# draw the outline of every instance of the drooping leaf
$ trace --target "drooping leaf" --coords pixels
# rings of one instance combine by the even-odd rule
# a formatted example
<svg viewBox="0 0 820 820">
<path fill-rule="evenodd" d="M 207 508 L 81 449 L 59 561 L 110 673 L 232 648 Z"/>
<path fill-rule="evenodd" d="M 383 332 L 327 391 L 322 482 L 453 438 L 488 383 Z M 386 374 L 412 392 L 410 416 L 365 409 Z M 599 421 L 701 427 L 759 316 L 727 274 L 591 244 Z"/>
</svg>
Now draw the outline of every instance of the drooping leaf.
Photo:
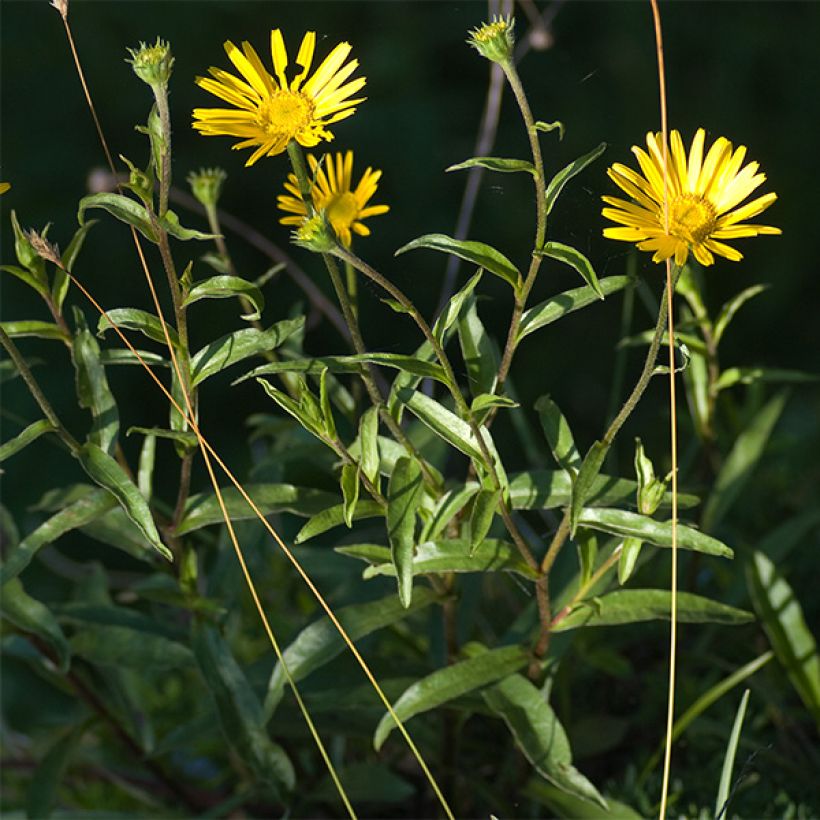
<svg viewBox="0 0 820 820">
<path fill-rule="evenodd" d="M 506 723 L 520 750 L 538 773 L 559 788 L 569 793 L 601 805 L 607 805 L 593 785 L 572 764 L 572 755 L 568 739 L 552 708 L 542 694 L 529 680 L 518 674 L 514 674 L 483 691 L 482 696 L 489 708 Z"/>
<path fill-rule="evenodd" d="M 4 586 L 11 579 L 15 577 L 26 568 L 39 549 L 55 541 L 65 533 L 83 526 L 99 517 L 116 505 L 115 499 L 107 491 L 96 489 L 74 500 L 41 525 L 7 553 L 5 561 L 0 569 L 0 586 Z"/>
<path fill-rule="evenodd" d="M 295 785 L 295 774 L 292 764 L 282 748 L 271 740 L 265 728 L 266 720 L 262 706 L 227 644 L 220 634 L 210 626 L 198 627 L 194 634 L 193 649 L 205 682 L 213 697 L 224 735 L 241 759 L 251 767 L 256 777 L 282 793 L 290 793 Z"/>
<path fill-rule="evenodd" d="M 398 581 L 398 595 L 404 606 L 409 606 L 412 597 L 413 577 L 413 553 L 415 538 L 415 526 L 416 514 L 423 496 L 423 479 L 420 466 L 416 460 L 410 457 L 403 457 L 398 460 L 388 483 L 387 527 L 392 559 Z"/>
<path fill-rule="evenodd" d="M 300 544 L 341 524 L 345 523 L 345 512 L 343 504 L 336 504 L 317 513 L 310 518 L 293 539 L 295 544 Z M 357 520 L 382 516 L 384 512 L 383 506 L 376 502 L 365 499 L 358 502 L 352 516 L 352 520 Z"/>
<path fill-rule="evenodd" d="M 415 716 L 436 708 L 449 701 L 513 674 L 529 662 L 529 654 L 521 646 L 508 646 L 486 651 L 438 670 L 412 684 L 392 706 L 402 724 Z M 378 752 L 396 725 L 395 720 L 389 713 L 385 713 L 374 732 L 373 746 Z"/>
<path fill-rule="evenodd" d="M 475 297 L 471 296 L 465 301 L 458 319 L 458 335 L 463 358 L 467 369 L 470 391 L 473 396 L 494 393 L 499 366 L 499 356 L 495 345 L 478 316 Z"/>
<path fill-rule="evenodd" d="M 92 442 L 88 442 L 80 449 L 78 456 L 82 467 L 93 481 L 113 494 L 117 501 L 128 516 L 139 528 L 149 544 L 167 560 L 174 560 L 171 552 L 162 542 L 147 503 L 137 487 L 115 460 Z"/>
<path fill-rule="evenodd" d="M 397 622 L 433 603 L 438 598 L 430 588 L 421 587 L 415 591 L 410 607 L 405 607 L 395 595 L 363 604 L 355 604 L 336 610 L 336 616 L 352 641 L 356 641 L 384 627 Z M 339 655 L 345 648 L 345 643 L 334 625 L 324 616 L 301 631 L 283 653 L 285 663 L 294 681 L 298 682 Z M 286 683 L 286 677 L 281 664 L 277 663 L 270 678 L 264 705 L 264 722 L 269 720 L 281 699 Z"/>
<path fill-rule="evenodd" d="M 49 607 L 29 595 L 25 590 L 19 578 L 13 577 L 9 580 L 5 580 L 0 598 L 0 613 L 20 629 L 34 635 L 46 643 L 54 652 L 62 672 L 68 671 L 70 652 L 68 641 Z"/>
<path fill-rule="evenodd" d="M 581 172 L 606 150 L 607 143 L 600 143 L 595 149 L 573 161 L 558 172 L 547 185 L 545 194 L 546 204 L 546 215 L 550 214 L 557 198 L 569 180 Z"/>
<path fill-rule="evenodd" d="M 183 305 L 186 306 L 202 299 L 218 299 L 243 297 L 255 307 L 253 312 L 242 316 L 244 320 L 253 321 L 260 319 L 265 302 L 264 297 L 260 289 L 250 282 L 237 276 L 226 275 L 212 277 L 194 284 L 183 301 Z"/>
<path fill-rule="evenodd" d="M 244 488 L 250 497 L 264 515 L 287 512 L 302 516 L 312 516 L 324 510 L 339 497 L 324 490 L 300 487 L 289 484 L 247 484 Z M 212 524 L 225 522 L 215 492 L 206 492 L 189 497 L 184 514 L 175 532 L 179 535 L 183 535 Z M 236 488 L 231 486 L 221 488 L 222 498 L 232 521 L 256 518 L 255 514 Z"/>
<path fill-rule="evenodd" d="M 480 242 L 458 240 L 442 234 L 426 234 L 401 247 L 395 254 L 397 256 L 410 250 L 421 248 L 432 249 L 456 256 L 485 269 L 507 282 L 515 289 L 519 287 L 521 279 L 519 271 L 508 258 L 490 246 Z"/>
<path fill-rule="evenodd" d="M 24 320 L 20 321 L 0 322 L 0 327 L 12 338 L 35 337 L 50 340 L 55 340 L 64 342 L 71 341 L 61 327 L 54 323 L 38 320 Z"/>
<path fill-rule="evenodd" d="M 660 521 L 635 513 L 618 509 L 597 507 L 584 509 L 579 518 L 579 524 L 623 537 L 635 537 L 662 547 L 672 547 L 672 528 L 671 521 Z M 678 547 L 721 557 L 733 558 L 733 551 L 722 542 L 700 531 L 683 524 L 677 524 L 677 541 Z"/>
<path fill-rule="evenodd" d="M 120 308 L 106 311 L 106 315 L 100 317 L 97 335 L 101 336 L 114 325 L 122 329 L 136 330 L 142 333 L 147 337 L 166 346 L 166 338 L 161 321 L 158 317 L 145 311 L 131 308 Z M 166 328 L 172 344 L 178 348 L 179 342 L 176 330 L 166 323 Z"/>
<path fill-rule="evenodd" d="M 130 198 L 120 194 L 108 192 L 102 192 L 82 198 L 79 203 L 77 216 L 78 222 L 82 227 L 85 223 L 85 214 L 88 209 L 99 208 L 104 210 L 122 222 L 134 227 L 147 239 L 153 243 L 157 243 L 157 236 L 144 205 Z"/>
<path fill-rule="evenodd" d="M 781 391 L 769 400 L 737 438 L 715 481 L 714 487 L 705 506 L 703 517 L 703 527 L 708 530 L 713 530 L 731 508 L 751 476 L 763 453 L 773 430 L 783 412 L 788 396 L 787 391 Z"/>
<path fill-rule="evenodd" d="M 547 133 L 557 129 L 559 132 L 559 141 L 563 139 L 565 132 L 565 127 L 562 121 L 554 121 L 549 123 L 542 121 L 536 121 L 533 126 L 536 132 L 543 132 Z"/>
<path fill-rule="evenodd" d="M 589 286 L 573 289 L 554 296 L 524 311 L 518 333 L 518 341 L 533 332 L 555 321 L 600 299 L 598 292 L 593 287 Z M 599 280 L 600 292 L 607 296 L 624 288 L 631 284 L 633 280 L 628 276 L 610 276 Z"/>
<path fill-rule="evenodd" d="M 533 177 L 537 175 L 536 169 L 531 162 L 523 160 L 515 159 L 491 157 L 473 157 L 461 163 L 448 167 L 445 172 L 467 169 L 474 167 L 479 167 L 494 171 L 505 173 L 524 172 L 530 173 Z"/>
<path fill-rule="evenodd" d="M 294 334 L 302 330 L 304 322 L 304 316 L 279 322 L 263 332 L 252 327 L 228 334 L 215 340 L 195 353 L 191 360 L 192 385 L 196 386 L 211 376 L 232 365 L 249 357 L 273 350 Z"/>
<path fill-rule="evenodd" d="M 535 408 L 538 413 L 542 428 L 554 458 L 560 467 L 572 474 L 580 469 L 582 460 L 575 444 L 573 435 L 564 415 L 549 395 L 543 395 L 536 401 Z"/>
<path fill-rule="evenodd" d="M 619 625 L 654 620 L 670 620 L 671 594 L 670 590 L 650 589 L 621 589 L 581 603 L 553 627 L 553 631 L 560 632 L 582 627 Z M 691 593 L 677 592 L 677 620 L 686 623 L 717 623 L 725 625 L 739 625 L 753 620 L 751 613 Z"/>
<path fill-rule="evenodd" d="M 8 441 L 0 447 L 0 463 L 1 463 L 23 449 L 42 435 L 48 433 L 53 432 L 57 429 L 46 419 L 41 419 L 25 427 L 20 433 Z"/>
<path fill-rule="evenodd" d="M 600 300 L 604 300 L 604 293 L 590 261 L 578 250 L 565 244 L 553 241 L 547 241 L 535 254 L 555 259 L 562 262 L 575 269 L 593 290 Z"/>
<path fill-rule="evenodd" d="M 754 607 L 761 621 L 779 661 L 788 675 L 795 689 L 818 725 L 820 727 L 820 660 L 815 639 L 807 625 L 802 608 L 791 587 L 769 559 L 759 551 L 754 551 L 751 562 L 747 565 L 747 582 Z"/>
</svg>

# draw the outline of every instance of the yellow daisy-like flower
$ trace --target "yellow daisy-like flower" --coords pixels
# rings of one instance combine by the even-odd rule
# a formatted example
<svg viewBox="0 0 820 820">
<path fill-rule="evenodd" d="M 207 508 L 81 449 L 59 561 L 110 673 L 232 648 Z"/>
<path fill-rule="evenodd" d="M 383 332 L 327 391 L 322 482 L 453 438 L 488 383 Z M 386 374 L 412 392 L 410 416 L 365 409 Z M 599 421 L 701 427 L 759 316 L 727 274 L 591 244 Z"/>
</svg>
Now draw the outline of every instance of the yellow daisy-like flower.
<svg viewBox="0 0 820 820">
<path fill-rule="evenodd" d="M 629 202 L 619 198 L 606 196 L 601 198 L 611 207 L 603 208 L 602 215 L 624 227 L 609 227 L 604 230 L 604 237 L 636 243 L 641 250 L 654 251 L 653 261 L 658 262 L 673 257 L 679 266 L 685 262 L 690 251 L 703 266 L 713 265 L 715 253 L 737 262 L 743 254 L 722 241 L 767 234 L 774 235 L 782 233 L 779 228 L 743 223 L 769 207 L 778 197 L 771 192 L 738 207 L 767 177 L 758 171 L 759 163 L 751 162 L 741 169 L 747 150 L 744 145 L 735 149 L 724 136 L 717 139 L 704 157 L 705 132 L 700 128 L 695 135 L 687 158 L 679 131 L 671 132 L 671 151 L 667 151 L 668 195 L 668 233 L 665 228 L 663 140 L 661 134 L 647 133 L 648 153 L 636 146 L 631 149 L 637 158 L 643 175 L 619 163 L 607 170 L 610 178 L 635 201 Z"/>
<path fill-rule="evenodd" d="M 6 192 L 11 189 L 11 184 L 7 182 L 0 182 L 0 195 L 4 194 Z"/>
<path fill-rule="evenodd" d="M 248 42 L 243 42 L 241 49 L 228 40 L 224 45 L 227 55 L 240 74 L 241 78 L 215 67 L 209 69 L 212 78 L 199 77 L 195 80 L 199 86 L 230 104 L 236 108 L 198 108 L 193 111 L 195 129 L 208 136 L 225 135 L 241 138 L 234 149 L 258 146 L 245 165 L 250 166 L 263 156 L 272 156 L 283 152 L 293 138 L 303 147 L 314 147 L 322 140 L 331 141 L 333 136 L 326 126 L 351 116 L 363 98 L 351 99 L 366 83 L 363 77 L 346 82 L 358 67 L 357 59 L 346 62 L 351 50 L 350 43 L 339 43 L 309 78 L 316 42 L 316 32 L 306 32 L 295 61 L 300 71 L 289 81 L 287 77 L 288 57 L 280 29 L 271 31 L 271 50 L 274 76 L 266 70 L 257 53 Z"/>
<path fill-rule="evenodd" d="M 385 205 L 366 205 L 376 192 L 382 171 L 367 167 L 354 191 L 352 187 L 353 151 L 331 155 L 321 165 L 313 155 L 308 155 L 310 170 L 315 181 L 311 190 L 312 205 L 316 211 L 322 211 L 344 247 L 350 247 L 353 233 L 367 237 L 371 231 L 361 220 L 388 212 L 389 207 Z M 300 225 L 308 214 L 306 206 L 300 192 L 296 176 L 291 173 L 283 186 L 290 193 L 277 196 L 277 204 L 281 210 L 295 215 L 281 218 L 280 223 L 286 225 Z"/>
</svg>

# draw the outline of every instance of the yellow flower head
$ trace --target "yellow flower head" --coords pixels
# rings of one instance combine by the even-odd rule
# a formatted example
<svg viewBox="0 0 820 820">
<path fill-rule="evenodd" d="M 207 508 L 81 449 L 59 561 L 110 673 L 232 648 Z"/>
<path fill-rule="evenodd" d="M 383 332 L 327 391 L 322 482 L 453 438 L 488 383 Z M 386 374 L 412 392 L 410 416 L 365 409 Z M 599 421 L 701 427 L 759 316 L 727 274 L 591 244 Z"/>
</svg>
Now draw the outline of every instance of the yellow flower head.
<svg viewBox="0 0 820 820">
<path fill-rule="evenodd" d="M 366 205 L 376 191 L 382 171 L 367 167 L 354 191 L 352 187 L 353 151 L 331 155 L 321 166 L 313 155 L 308 155 L 310 170 L 315 180 L 310 193 L 314 210 L 323 213 L 343 245 L 350 248 L 353 232 L 363 237 L 370 234 L 369 228 L 363 224 L 362 219 L 386 213 L 390 208 L 385 205 Z M 300 225 L 308 214 L 295 174 L 290 174 L 283 187 L 290 193 L 277 196 L 277 204 L 281 210 L 295 215 L 281 218 L 280 223 L 286 225 Z"/>
<path fill-rule="evenodd" d="M 271 31 L 271 51 L 274 75 L 268 73 L 256 52 L 248 42 L 243 42 L 241 50 L 228 40 L 224 45 L 228 57 L 242 76 L 238 77 L 218 68 L 209 69 L 212 78 L 199 77 L 195 80 L 199 86 L 230 104 L 235 108 L 198 108 L 193 111 L 193 127 L 205 135 L 225 135 L 241 138 L 232 148 L 237 149 L 258 146 L 245 165 L 250 166 L 261 157 L 282 153 L 293 138 L 304 147 L 314 147 L 322 140 L 331 141 L 334 135 L 326 127 L 351 115 L 363 98 L 351 99 L 366 83 L 363 77 L 346 82 L 358 67 L 358 60 L 346 62 L 352 48 L 347 42 L 338 44 L 309 78 L 316 42 L 316 32 L 305 33 L 295 61 L 298 71 L 290 81 L 287 76 L 288 58 L 280 29 Z"/>
<path fill-rule="evenodd" d="M 7 182 L 0 182 L 0 195 L 4 194 L 6 192 L 11 188 L 11 184 Z"/>
<path fill-rule="evenodd" d="M 496 15 L 491 22 L 485 23 L 478 28 L 470 31 L 467 43 L 477 50 L 484 57 L 494 62 L 501 63 L 506 62 L 512 58 L 514 44 L 513 31 L 514 23 L 511 17 L 504 17 Z"/>
<path fill-rule="evenodd" d="M 607 196 L 601 197 L 610 207 L 603 209 L 602 215 L 624 227 L 606 227 L 604 237 L 636 243 L 641 250 L 654 251 L 653 261 L 658 262 L 673 257 L 679 266 L 685 262 L 690 251 L 703 266 L 712 265 L 715 253 L 736 262 L 743 258 L 741 252 L 722 241 L 767 234 L 773 235 L 782 233 L 779 228 L 743 223 L 769 207 L 778 197 L 771 192 L 738 207 L 766 178 L 755 161 L 742 167 L 747 148 L 743 146 L 733 149 L 732 143 L 720 136 L 704 156 L 705 130 L 699 129 L 695 135 L 687 158 L 679 131 L 671 132 L 671 151 L 667 151 L 668 195 L 668 233 L 665 228 L 663 140 L 661 134 L 647 133 L 648 153 L 634 145 L 632 149 L 638 160 L 642 175 L 618 162 L 608 169 L 608 175 L 633 201 Z"/>
</svg>

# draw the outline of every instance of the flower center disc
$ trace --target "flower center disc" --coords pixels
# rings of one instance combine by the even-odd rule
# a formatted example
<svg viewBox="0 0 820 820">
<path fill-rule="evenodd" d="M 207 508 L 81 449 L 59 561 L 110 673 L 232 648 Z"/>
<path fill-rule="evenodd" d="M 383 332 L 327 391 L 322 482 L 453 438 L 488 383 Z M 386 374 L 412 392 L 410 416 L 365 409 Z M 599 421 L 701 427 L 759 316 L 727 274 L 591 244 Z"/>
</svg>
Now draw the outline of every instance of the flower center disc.
<svg viewBox="0 0 820 820">
<path fill-rule="evenodd" d="M 706 239 L 714 231 L 716 220 L 716 213 L 712 204 L 704 198 L 695 194 L 683 194 L 674 200 L 671 207 L 670 216 L 670 233 L 691 243 L 699 243 Z"/>
<path fill-rule="evenodd" d="M 355 220 L 359 211 L 358 204 L 354 195 L 350 192 L 344 192 L 333 197 L 326 209 L 327 217 L 335 229 L 337 225 L 349 228 Z"/>
<path fill-rule="evenodd" d="M 292 136 L 298 133 L 310 123 L 314 104 L 302 94 L 284 90 L 276 92 L 259 106 L 257 118 L 258 125 L 270 136 L 281 134 Z"/>
</svg>

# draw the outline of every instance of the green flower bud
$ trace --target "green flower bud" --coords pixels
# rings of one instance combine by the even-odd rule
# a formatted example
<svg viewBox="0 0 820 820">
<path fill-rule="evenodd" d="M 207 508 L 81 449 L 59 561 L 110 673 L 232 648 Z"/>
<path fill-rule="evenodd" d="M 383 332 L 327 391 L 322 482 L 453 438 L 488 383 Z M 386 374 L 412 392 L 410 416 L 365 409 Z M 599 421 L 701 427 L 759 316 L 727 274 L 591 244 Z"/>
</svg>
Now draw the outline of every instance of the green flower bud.
<svg viewBox="0 0 820 820">
<path fill-rule="evenodd" d="M 637 502 L 639 512 L 644 515 L 652 515 L 657 510 L 666 492 L 666 482 L 659 480 L 655 477 L 654 468 L 652 462 L 645 454 L 641 440 L 636 437 L 635 466 L 638 481 Z"/>
<path fill-rule="evenodd" d="M 125 61 L 131 64 L 136 75 L 147 84 L 153 88 L 160 86 L 165 87 L 168 83 L 171 75 L 174 59 L 171 53 L 169 44 L 158 37 L 156 43 L 150 47 L 141 41 L 139 49 L 128 49 L 132 59 Z"/>
<path fill-rule="evenodd" d="M 481 55 L 487 59 L 500 64 L 508 62 L 512 59 L 514 43 L 513 31 L 514 21 L 511 17 L 494 16 L 492 22 L 486 23 L 470 32 L 467 43 L 478 51 Z"/>
<path fill-rule="evenodd" d="M 192 191 L 193 196 L 207 209 L 216 207 L 221 194 L 223 184 L 227 177 L 226 171 L 215 166 L 214 168 L 203 168 L 196 172 L 190 173 L 187 179 Z"/>
<path fill-rule="evenodd" d="M 318 212 L 313 217 L 304 220 L 298 228 L 292 233 L 292 240 L 295 244 L 310 250 L 321 253 L 330 253 L 337 247 L 337 241 L 334 231 L 325 217 L 324 212 Z"/>
</svg>

